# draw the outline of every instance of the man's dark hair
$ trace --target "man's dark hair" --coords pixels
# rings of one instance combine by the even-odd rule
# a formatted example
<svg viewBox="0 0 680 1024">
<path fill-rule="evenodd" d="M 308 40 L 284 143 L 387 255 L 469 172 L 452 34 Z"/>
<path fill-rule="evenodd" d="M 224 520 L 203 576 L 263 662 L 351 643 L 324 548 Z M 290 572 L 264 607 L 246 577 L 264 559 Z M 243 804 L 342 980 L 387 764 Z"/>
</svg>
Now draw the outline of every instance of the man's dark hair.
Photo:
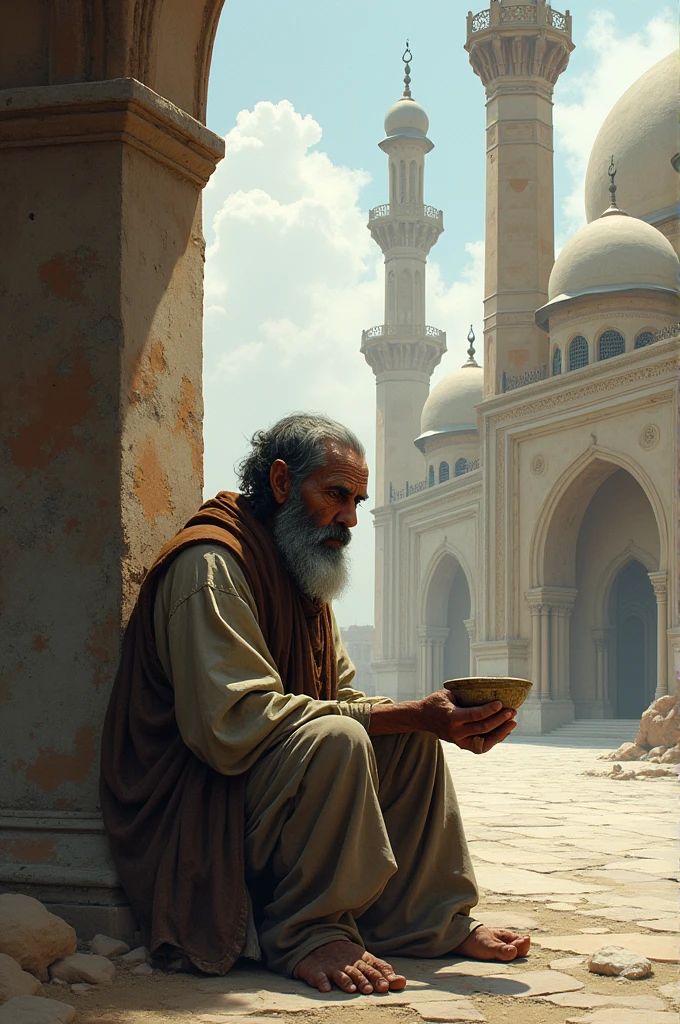
<svg viewBox="0 0 680 1024">
<path fill-rule="evenodd" d="M 366 456 L 364 447 L 353 432 L 339 423 L 323 415 L 299 413 L 290 415 L 280 420 L 267 430 L 257 431 L 250 440 L 251 450 L 238 465 L 237 469 L 242 493 L 247 497 L 256 516 L 263 522 L 278 509 L 270 484 L 270 469 L 275 460 L 282 460 L 287 464 L 294 484 L 299 484 L 313 471 L 327 464 L 327 444 L 332 443 L 351 450 L 362 457 Z"/>
</svg>

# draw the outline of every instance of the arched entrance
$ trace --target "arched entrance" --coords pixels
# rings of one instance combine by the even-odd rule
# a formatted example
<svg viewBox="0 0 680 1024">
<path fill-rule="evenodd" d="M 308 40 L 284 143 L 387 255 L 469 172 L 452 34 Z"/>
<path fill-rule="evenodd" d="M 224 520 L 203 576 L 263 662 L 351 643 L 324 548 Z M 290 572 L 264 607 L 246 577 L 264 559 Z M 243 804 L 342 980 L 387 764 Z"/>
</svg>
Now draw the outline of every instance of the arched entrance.
<svg viewBox="0 0 680 1024">
<path fill-rule="evenodd" d="M 547 501 L 544 516 L 536 529 L 532 570 L 535 582 L 527 596 L 532 614 L 532 670 L 537 698 L 546 704 L 544 730 L 571 718 L 638 718 L 657 692 L 664 692 L 664 658 L 657 672 L 657 649 L 665 653 L 666 603 L 656 604 L 665 598 L 665 571 L 661 571 L 667 546 L 663 516 L 653 489 L 634 465 L 626 468 L 596 451 L 583 459 L 580 471 L 576 465 L 569 483 Z"/>
<path fill-rule="evenodd" d="M 472 602 L 468 577 L 459 559 L 448 551 L 439 557 L 426 585 L 421 622 L 418 631 L 420 646 L 419 693 L 424 695 L 440 688 L 445 679 L 467 676 L 470 672 L 470 642 L 468 630 L 471 624 L 471 612 Z"/>
</svg>

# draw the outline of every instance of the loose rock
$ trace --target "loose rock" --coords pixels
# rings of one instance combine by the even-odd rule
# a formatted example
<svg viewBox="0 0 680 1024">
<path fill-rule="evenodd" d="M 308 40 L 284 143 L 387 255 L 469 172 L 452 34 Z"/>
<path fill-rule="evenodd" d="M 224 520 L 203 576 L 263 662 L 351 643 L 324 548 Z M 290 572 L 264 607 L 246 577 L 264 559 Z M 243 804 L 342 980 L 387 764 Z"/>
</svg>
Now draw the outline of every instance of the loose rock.
<svg viewBox="0 0 680 1024">
<path fill-rule="evenodd" d="M 19 995 L 9 1000 L 0 1007 L 0 1024 L 69 1024 L 74 1020 L 76 1011 L 73 1006 L 54 1000 L 32 995 Z"/>
<path fill-rule="evenodd" d="M 632 980 L 647 978 L 653 974 L 652 964 L 647 958 L 615 945 L 601 947 L 588 959 L 588 968 L 590 972 L 603 975 L 618 976 Z"/>
<path fill-rule="evenodd" d="M 38 995 L 42 993 L 42 987 L 39 981 L 31 974 L 22 970 L 21 966 L 12 958 L 6 954 L 0 953 L 0 1004 L 4 1003 L 11 998 L 20 995 Z"/>
<path fill-rule="evenodd" d="M 77 953 L 57 961 L 49 969 L 50 977 L 60 979 L 68 983 L 86 982 L 92 984 L 108 983 L 114 980 L 116 970 L 113 963 L 105 957 L 92 954 Z"/>
<path fill-rule="evenodd" d="M 0 897 L 0 951 L 11 957 L 24 969 L 43 982 L 48 978 L 47 967 L 56 960 L 74 953 L 76 949 L 76 934 L 73 928 L 60 918 L 52 914 L 37 899 L 19 894 L 3 893 Z"/>
<path fill-rule="evenodd" d="M 145 946 L 140 946 L 119 957 L 120 961 L 127 964 L 135 964 L 149 961 L 149 955 Z"/>
<path fill-rule="evenodd" d="M 142 963 L 137 966 L 130 972 L 134 975 L 147 976 L 152 974 L 153 970 L 151 966 L 146 963 Z"/>
<path fill-rule="evenodd" d="M 90 941 L 89 946 L 92 953 L 112 959 L 130 951 L 130 947 L 123 941 L 101 934 L 98 934 Z"/>
<path fill-rule="evenodd" d="M 84 995 L 93 990 L 94 986 L 91 984 L 80 982 L 71 985 L 71 990 L 74 994 L 79 995 Z"/>
</svg>

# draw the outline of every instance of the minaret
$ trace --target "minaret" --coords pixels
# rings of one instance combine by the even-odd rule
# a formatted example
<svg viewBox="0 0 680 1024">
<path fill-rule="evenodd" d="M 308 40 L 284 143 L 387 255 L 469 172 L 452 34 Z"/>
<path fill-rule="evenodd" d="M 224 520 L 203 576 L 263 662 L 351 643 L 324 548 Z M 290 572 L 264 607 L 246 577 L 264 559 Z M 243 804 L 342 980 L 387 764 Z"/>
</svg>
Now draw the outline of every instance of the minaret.
<svg viewBox="0 0 680 1024">
<path fill-rule="evenodd" d="M 548 337 L 535 325 L 534 312 L 547 302 L 548 281 L 554 260 L 553 151 L 552 96 L 557 79 L 567 66 L 571 49 L 571 15 L 555 11 L 542 0 L 517 4 L 503 0 L 490 0 L 490 8 L 475 15 L 468 13 L 466 47 L 472 67 L 485 86 L 487 99 L 486 143 L 487 159 L 486 186 L 486 230 L 484 334 L 485 395 L 495 394 L 541 378 L 548 363 Z"/>
<path fill-rule="evenodd" d="M 361 350 L 375 374 L 377 387 L 376 478 L 375 493 L 377 506 L 389 504 L 391 489 L 399 491 L 420 481 L 425 475 L 423 458 L 412 442 L 420 434 L 420 416 L 429 391 L 430 376 L 446 350 L 446 333 L 425 325 L 425 276 L 427 255 L 443 230 L 443 213 L 423 203 L 424 157 L 434 146 L 427 136 L 429 121 L 424 109 L 412 99 L 410 87 L 410 63 L 412 56 L 407 44 L 402 60 L 405 64 L 404 95 L 389 110 L 385 118 L 385 138 L 379 145 L 389 159 L 389 202 L 370 211 L 368 227 L 385 256 L 385 311 L 383 324 L 363 331 Z"/>
</svg>

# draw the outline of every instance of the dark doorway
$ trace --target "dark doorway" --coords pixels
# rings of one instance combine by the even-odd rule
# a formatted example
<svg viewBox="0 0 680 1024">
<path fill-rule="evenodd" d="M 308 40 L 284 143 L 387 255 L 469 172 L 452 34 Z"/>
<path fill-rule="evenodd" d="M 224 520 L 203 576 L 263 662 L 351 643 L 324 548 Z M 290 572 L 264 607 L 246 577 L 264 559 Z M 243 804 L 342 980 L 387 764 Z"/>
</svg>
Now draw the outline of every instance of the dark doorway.
<svg viewBox="0 0 680 1024">
<path fill-rule="evenodd" d="M 645 567 L 639 561 L 632 561 L 621 570 L 612 589 L 612 620 L 616 629 L 616 655 L 610 697 L 616 718 L 638 719 L 653 700 L 656 686 L 656 598 Z"/>
<path fill-rule="evenodd" d="M 464 572 L 459 567 L 453 579 L 448 600 L 447 625 L 449 629 L 449 633 L 445 643 L 444 654 L 444 670 L 446 679 L 461 678 L 468 676 L 470 671 L 470 644 L 465 622 L 470 616 L 471 606 L 471 599 L 468 585 Z"/>
</svg>

